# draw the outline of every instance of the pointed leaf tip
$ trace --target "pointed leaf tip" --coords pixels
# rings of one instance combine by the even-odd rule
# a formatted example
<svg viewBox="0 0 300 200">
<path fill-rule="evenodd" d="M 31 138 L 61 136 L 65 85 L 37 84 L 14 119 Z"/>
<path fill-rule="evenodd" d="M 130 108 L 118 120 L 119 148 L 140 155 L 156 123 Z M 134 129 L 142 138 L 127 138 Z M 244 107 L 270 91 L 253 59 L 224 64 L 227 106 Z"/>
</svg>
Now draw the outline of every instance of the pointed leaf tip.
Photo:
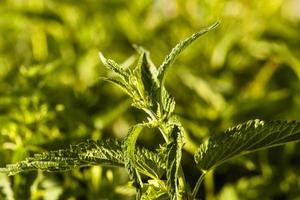
<svg viewBox="0 0 300 200">
<path fill-rule="evenodd" d="M 201 144 L 194 157 L 197 165 L 199 169 L 203 171 L 207 171 L 214 167 L 219 165 L 231 158 L 248 153 L 255 151 L 272 147 L 285 144 L 289 142 L 293 142 L 300 141 L 300 122 L 290 121 L 270 121 L 268 122 L 255 119 L 257 120 L 251 120 L 228 129 L 228 130 L 221 134 L 216 134 L 212 136 L 205 142 Z"/>
<path fill-rule="evenodd" d="M 104 65 L 108 62 L 107 61 L 103 54 L 101 53 L 103 52 L 99 52 L 98 54 L 101 61 Z"/>
<path fill-rule="evenodd" d="M 211 30 L 216 28 L 220 25 L 220 21 L 218 21 L 216 22 L 209 27 L 208 26 L 207 30 Z"/>
<path fill-rule="evenodd" d="M 170 65 L 172 65 L 180 54 L 181 54 L 181 52 L 189 46 L 196 40 L 203 35 L 212 30 L 216 28 L 219 24 L 219 22 L 217 22 L 212 25 L 193 34 L 189 37 L 182 41 L 177 44 L 165 58 L 162 64 L 160 65 L 159 70 L 158 78 L 163 84 L 166 72 Z"/>
</svg>

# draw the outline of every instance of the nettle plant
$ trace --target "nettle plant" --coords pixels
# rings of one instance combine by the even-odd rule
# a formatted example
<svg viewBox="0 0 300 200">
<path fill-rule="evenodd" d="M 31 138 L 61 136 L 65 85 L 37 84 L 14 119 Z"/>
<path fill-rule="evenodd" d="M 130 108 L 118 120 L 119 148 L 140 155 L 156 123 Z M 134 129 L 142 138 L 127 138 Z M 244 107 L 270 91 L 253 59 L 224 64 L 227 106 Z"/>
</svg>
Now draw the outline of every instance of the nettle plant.
<svg viewBox="0 0 300 200">
<path fill-rule="evenodd" d="M 98 141 L 89 140 L 77 145 L 72 145 L 67 149 L 53 151 L 37 154 L 15 164 L 10 164 L 0 170 L 9 175 L 14 175 L 23 171 L 34 170 L 57 171 L 69 170 L 73 168 L 96 165 L 104 165 L 125 167 L 133 184 L 137 191 L 136 198 L 145 200 L 158 199 L 164 200 L 195 199 L 202 181 L 207 173 L 212 169 L 233 157 L 258 150 L 271 147 L 300 139 L 300 122 L 275 121 L 267 122 L 260 120 L 251 120 L 229 129 L 223 133 L 213 135 L 202 143 L 194 156 L 196 165 L 202 173 L 192 192 L 185 178 L 181 162 L 185 131 L 179 120 L 174 113 L 175 105 L 175 100 L 168 92 L 164 85 L 167 70 L 184 49 L 201 36 L 217 27 L 218 22 L 211 26 L 190 36 L 176 45 L 158 68 L 154 66 L 147 51 L 140 46 L 135 47 L 140 56 L 136 66 L 132 69 L 124 68 L 111 59 L 106 59 L 100 52 L 100 58 L 104 65 L 117 76 L 104 79 L 115 84 L 125 91 L 132 99 L 132 106 L 144 111 L 148 116 L 146 122 L 136 124 L 129 129 L 127 136 L 124 140 L 110 139 Z M 145 127 L 158 129 L 165 141 L 155 152 L 136 145 L 137 139 Z"/>
</svg>

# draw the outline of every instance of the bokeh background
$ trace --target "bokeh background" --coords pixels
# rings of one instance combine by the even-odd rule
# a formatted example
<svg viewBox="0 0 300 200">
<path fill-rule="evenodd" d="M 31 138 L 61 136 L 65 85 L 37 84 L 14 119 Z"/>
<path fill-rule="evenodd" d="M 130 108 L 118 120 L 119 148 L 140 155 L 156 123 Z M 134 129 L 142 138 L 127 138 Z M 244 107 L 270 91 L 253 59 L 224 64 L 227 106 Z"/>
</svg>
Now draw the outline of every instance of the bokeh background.
<svg viewBox="0 0 300 200">
<path fill-rule="evenodd" d="M 199 173 L 195 167 L 192 155 L 205 137 L 217 133 L 243 121 L 255 118 L 267 120 L 280 119 L 300 121 L 300 0 L 266 0 L 262 1 L 230 0 L 78 0 L 0 0 L 0 166 L 16 162 L 36 152 L 67 147 L 90 138 L 96 140 L 105 137 L 123 138 L 130 126 L 145 119 L 143 114 L 130 106 L 130 100 L 120 89 L 98 78 L 110 74 L 99 61 L 97 52 L 102 51 L 106 56 L 126 65 L 132 64 L 137 55 L 130 44 L 137 44 L 143 46 L 150 51 L 154 62 L 158 67 L 165 56 L 177 42 L 216 21 L 221 21 L 219 28 L 201 38 L 182 54 L 168 73 L 167 80 L 167 88 L 177 101 L 176 110 L 187 131 L 184 149 L 183 165 L 188 180 L 193 187 Z M 300 199 L 300 144 L 294 143 L 234 159 L 221 166 L 208 176 L 201 188 L 199 198 L 210 200 L 215 199 L 258 199 L 265 200 Z M 119 199 L 134 199 L 134 189 L 127 184 L 128 178 L 124 169 L 95 166 L 59 173 L 33 172 L 24 173 L 11 177 L 0 175 L 0 199 L 34 200 Z M 147 130 L 142 135 L 138 143 L 154 150 L 161 139 L 156 131 Z"/>
</svg>

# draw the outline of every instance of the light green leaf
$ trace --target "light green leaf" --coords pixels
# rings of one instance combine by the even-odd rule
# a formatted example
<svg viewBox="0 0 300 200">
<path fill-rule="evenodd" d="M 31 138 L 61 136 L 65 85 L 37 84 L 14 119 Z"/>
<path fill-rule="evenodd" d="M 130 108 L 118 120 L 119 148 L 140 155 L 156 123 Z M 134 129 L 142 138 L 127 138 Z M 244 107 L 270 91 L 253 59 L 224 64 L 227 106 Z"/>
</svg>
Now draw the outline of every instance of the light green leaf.
<svg viewBox="0 0 300 200">
<path fill-rule="evenodd" d="M 195 155 L 195 160 L 198 166 L 201 170 L 206 171 L 214 167 L 219 165 L 225 161 L 233 157 L 254 151 L 275 146 L 284 144 L 288 142 L 296 141 L 300 140 L 300 122 L 275 121 L 267 122 L 260 120 L 252 120 L 229 129 L 225 133 L 213 135 L 207 141 L 202 144 Z"/>
<path fill-rule="evenodd" d="M 134 181 L 134 185 L 137 189 L 138 195 L 139 195 L 141 188 L 142 190 L 143 184 L 141 177 L 136 168 L 137 160 L 135 159 L 136 143 L 138 137 L 144 127 L 144 125 L 142 124 L 138 124 L 134 126 L 128 131 L 128 133 L 124 143 L 125 155 L 125 166 L 129 174 L 130 178 Z"/>
<path fill-rule="evenodd" d="M 101 77 L 102 80 L 107 81 L 114 84 L 118 86 L 129 95 L 130 95 L 130 89 L 127 84 L 123 83 L 124 82 L 115 78 L 107 77 Z"/>
<path fill-rule="evenodd" d="M 173 112 L 175 108 L 175 101 L 173 97 L 168 93 L 164 86 L 162 86 L 160 92 L 161 92 L 160 97 L 161 99 L 160 100 L 162 108 L 161 110 L 162 110 L 164 114 L 166 114 L 167 115 L 163 117 L 170 117 L 170 116 Z"/>
<path fill-rule="evenodd" d="M 70 148 L 47 152 L 40 154 L 36 154 L 32 157 L 26 159 L 15 164 L 10 164 L 5 167 L 7 168 L 1 168 L 0 172 L 5 172 L 11 175 L 15 175 L 15 174 L 23 171 L 36 170 L 38 169 L 46 171 L 60 171 L 69 170 L 73 168 L 85 166 L 101 164 L 105 165 L 122 166 L 123 162 L 122 154 L 120 154 L 120 150 L 121 144 L 113 140 L 101 141 L 97 142 L 90 140 L 86 142 L 75 145 L 71 145 Z"/>
<path fill-rule="evenodd" d="M 125 155 L 123 151 L 123 142 L 113 139 L 108 139 L 106 140 L 101 140 L 96 142 L 91 140 L 75 145 L 71 145 L 68 149 L 64 149 L 37 154 L 15 164 L 10 164 L 5 167 L 7 168 L 0 168 L 0 172 L 10 175 L 14 175 L 20 172 L 33 170 L 54 171 L 62 171 L 85 166 L 99 165 L 116 166 L 125 167 Z M 159 178 L 164 173 L 165 165 L 161 158 L 159 158 L 158 154 L 152 152 L 144 148 L 138 147 L 136 149 L 136 159 L 140 159 L 140 163 L 137 167 L 137 170 L 146 175 L 152 173 L 150 177 Z M 149 168 L 153 169 L 151 171 L 147 172 L 144 171 Z"/>
<path fill-rule="evenodd" d="M 168 194 L 167 187 L 165 182 L 161 180 L 148 180 L 148 183 L 144 185 L 143 189 L 143 193 L 141 197 L 141 200 L 170 200 L 170 198 Z"/>
<path fill-rule="evenodd" d="M 157 72 L 156 68 L 155 68 L 151 70 L 151 66 L 148 61 L 146 54 L 146 52 L 142 52 L 139 59 L 138 63 L 136 67 L 136 70 L 138 74 L 136 74 L 140 79 L 146 91 L 150 96 L 151 94 L 153 89 L 156 88 L 157 88 L 157 83 L 158 81 L 156 75 L 157 77 Z"/>
<path fill-rule="evenodd" d="M 144 65 L 144 71 L 143 73 L 148 76 L 152 83 L 154 82 L 156 87 L 158 87 L 159 83 L 157 78 L 158 74 L 158 71 L 156 67 L 153 63 L 150 57 L 150 53 L 142 47 L 141 46 L 133 45 L 136 50 L 140 55 L 144 54 L 145 60 L 147 65 Z M 150 77 L 151 75 L 151 79 Z M 140 59 L 141 61 L 141 58 Z"/>
<path fill-rule="evenodd" d="M 175 61 L 179 54 L 193 42 L 201 36 L 217 27 L 219 24 L 219 22 L 214 23 L 214 24 L 207 28 L 195 33 L 188 38 L 184 40 L 177 44 L 165 58 L 162 64 L 160 65 L 159 70 L 158 78 L 161 82 L 162 83 L 164 82 L 164 78 L 166 73 L 166 71 L 171 64 Z"/>
<path fill-rule="evenodd" d="M 100 59 L 105 67 L 107 67 L 107 68 L 115 73 L 121 77 L 122 79 L 127 80 L 128 80 L 129 74 L 127 71 L 114 61 L 110 59 L 106 59 L 102 53 L 100 51 L 99 54 Z"/>
</svg>

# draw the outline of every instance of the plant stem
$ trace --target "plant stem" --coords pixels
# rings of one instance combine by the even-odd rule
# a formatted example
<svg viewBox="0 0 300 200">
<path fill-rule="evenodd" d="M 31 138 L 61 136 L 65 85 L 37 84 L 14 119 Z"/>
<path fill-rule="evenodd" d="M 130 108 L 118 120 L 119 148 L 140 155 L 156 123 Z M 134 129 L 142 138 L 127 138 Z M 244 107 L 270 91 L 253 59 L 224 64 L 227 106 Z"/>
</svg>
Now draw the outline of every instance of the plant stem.
<svg viewBox="0 0 300 200">
<path fill-rule="evenodd" d="M 203 171 L 198 180 L 197 181 L 197 182 L 192 193 L 192 200 L 194 200 L 195 199 L 198 192 L 200 186 L 206 174 L 207 173 Z"/>
<path fill-rule="evenodd" d="M 214 179 L 213 181 L 214 174 L 213 176 L 214 172 L 215 171 L 211 170 L 206 174 L 206 177 L 204 181 L 205 193 L 206 200 L 212 200 L 216 199 L 214 197 Z"/>
</svg>

